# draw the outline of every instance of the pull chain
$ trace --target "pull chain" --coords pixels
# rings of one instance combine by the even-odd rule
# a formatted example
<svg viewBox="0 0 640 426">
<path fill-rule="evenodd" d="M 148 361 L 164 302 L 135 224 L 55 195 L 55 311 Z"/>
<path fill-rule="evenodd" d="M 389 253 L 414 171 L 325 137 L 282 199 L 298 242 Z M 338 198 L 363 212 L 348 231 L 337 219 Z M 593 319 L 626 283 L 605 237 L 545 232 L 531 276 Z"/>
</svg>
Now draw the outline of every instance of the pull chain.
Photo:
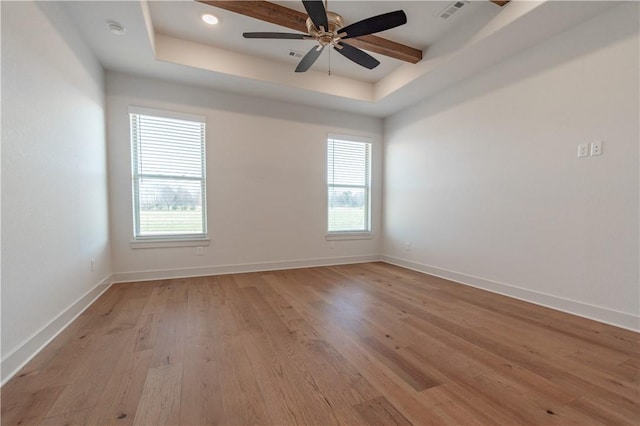
<svg viewBox="0 0 640 426">
<path fill-rule="evenodd" d="M 328 71 L 328 75 L 331 76 L 331 47 L 328 51 L 328 60 L 329 64 Z"/>
</svg>

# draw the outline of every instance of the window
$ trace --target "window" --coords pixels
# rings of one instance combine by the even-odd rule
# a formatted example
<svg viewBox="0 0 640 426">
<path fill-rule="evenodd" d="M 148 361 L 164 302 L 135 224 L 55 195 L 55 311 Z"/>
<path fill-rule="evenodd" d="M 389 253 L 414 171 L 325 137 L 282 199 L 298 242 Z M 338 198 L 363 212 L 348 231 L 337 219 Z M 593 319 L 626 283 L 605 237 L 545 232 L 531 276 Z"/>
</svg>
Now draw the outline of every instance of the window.
<svg viewBox="0 0 640 426">
<path fill-rule="evenodd" d="M 131 136 L 134 219 L 134 236 L 136 240 L 181 239 L 191 239 L 206 238 L 205 165 L 205 121 L 204 117 L 133 107 L 129 107 Z"/>
<path fill-rule="evenodd" d="M 370 184 L 371 144 L 368 139 L 334 136 L 330 135 L 328 139 L 327 150 L 328 214 L 328 234 L 361 234 L 370 232 Z"/>
</svg>

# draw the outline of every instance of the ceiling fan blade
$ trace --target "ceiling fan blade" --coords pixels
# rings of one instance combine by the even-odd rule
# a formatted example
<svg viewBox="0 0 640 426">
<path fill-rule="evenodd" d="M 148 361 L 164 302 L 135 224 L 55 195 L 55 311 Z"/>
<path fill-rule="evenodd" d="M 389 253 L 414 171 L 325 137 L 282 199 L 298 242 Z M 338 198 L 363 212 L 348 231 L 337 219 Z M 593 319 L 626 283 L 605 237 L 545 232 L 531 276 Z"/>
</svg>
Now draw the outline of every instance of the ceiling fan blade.
<svg viewBox="0 0 640 426">
<path fill-rule="evenodd" d="M 314 46 L 302 59 L 299 63 L 294 72 L 306 72 L 315 62 L 318 58 L 322 52 L 325 46 Z"/>
<path fill-rule="evenodd" d="M 323 27 L 325 31 L 328 31 L 328 21 L 326 11 L 322 0 L 301 0 L 304 6 L 307 13 L 317 29 Z"/>
<path fill-rule="evenodd" d="M 399 11 L 390 12 L 365 19 L 349 25 L 340 29 L 337 33 L 345 33 L 348 34 L 341 39 L 346 39 L 371 34 L 383 31 L 405 24 L 407 21 L 406 13 L 402 10 L 397 10 Z"/>
<path fill-rule="evenodd" d="M 243 38 L 255 39 L 253 38 L 260 39 L 311 39 L 311 37 L 307 34 L 290 33 L 270 32 L 247 32 L 243 33 Z"/>
<path fill-rule="evenodd" d="M 379 61 L 367 53 L 359 49 L 349 45 L 345 43 L 338 43 L 334 48 L 337 52 L 356 63 L 366 68 L 371 69 L 377 67 L 380 63 Z"/>
</svg>

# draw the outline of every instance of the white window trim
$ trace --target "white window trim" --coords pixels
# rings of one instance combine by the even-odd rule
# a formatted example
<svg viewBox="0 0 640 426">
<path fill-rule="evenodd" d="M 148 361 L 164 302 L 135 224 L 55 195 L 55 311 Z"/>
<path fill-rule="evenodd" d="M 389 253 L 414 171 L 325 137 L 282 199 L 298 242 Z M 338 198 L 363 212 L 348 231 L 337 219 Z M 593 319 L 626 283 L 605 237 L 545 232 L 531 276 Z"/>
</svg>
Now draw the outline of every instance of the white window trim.
<svg viewBox="0 0 640 426">
<path fill-rule="evenodd" d="M 137 208 L 136 200 L 134 200 L 133 187 L 134 183 L 133 160 L 131 166 L 131 183 L 133 207 L 133 239 L 129 241 L 132 249 L 149 248 L 180 247 L 186 247 L 209 246 L 207 211 L 206 182 L 206 140 L 203 148 L 205 157 L 205 167 L 203 170 L 203 201 L 202 205 L 203 213 L 203 233 L 190 235 L 188 234 L 181 234 L 174 237 L 170 235 L 146 236 L 136 236 Z M 181 120 L 200 122 L 206 124 L 206 116 L 151 108 L 130 105 L 128 108 L 128 115 L 133 114 L 146 115 Z"/>
<path fill-rule="evenodd" d="M 325 234 L 325 239 L 328 241 L 353 240 L 361 240 L 372 239 L 373 237 L 372 232 L 334 232 Z"/>
<path fill-rule="evenodd" d="M 163 110 L 142 107 L 134 106 L 128 106 L 128 113 L 131 114 L 149 115 L 154 116 L 172 119 L 191 121 L 206 123 L 206 116 Z"/>
<path fill-rule="evenodd" d="M 160 238 L 148 239 L 140 238 L 135 240 L 130 240 L 130 248 L 135 249 L 169 248 L 178 247 L 202 247 L 210 245 L 210 238 L 176 238 L 172 239 L 168 238 Z"/>
<path fill-rule="evenodd" d="M 372 189 L 373 169 L 373 156 L 374 146 L 372 137 L 340 134 L 334 133 L 329 133 L 325 141 L 325 169 L 325 222 L 326 230 L 325 239 L 328 241 L 353 240 L 359 240 L 372 239 L 373 228 L 372 213 L 371 209 L 373 193 Z M 371 145 L 369 163 L 369 179 L 368 188 L 369 192 L 368 197 L 368 206 L 367 210 L 368 214 L 368 221 L 369 231 L 328 231 L 328 174 L 327 153 L 327 145 L 329 139 L 334 139 L 354 142 L 367 143 Z"/>
</svg>

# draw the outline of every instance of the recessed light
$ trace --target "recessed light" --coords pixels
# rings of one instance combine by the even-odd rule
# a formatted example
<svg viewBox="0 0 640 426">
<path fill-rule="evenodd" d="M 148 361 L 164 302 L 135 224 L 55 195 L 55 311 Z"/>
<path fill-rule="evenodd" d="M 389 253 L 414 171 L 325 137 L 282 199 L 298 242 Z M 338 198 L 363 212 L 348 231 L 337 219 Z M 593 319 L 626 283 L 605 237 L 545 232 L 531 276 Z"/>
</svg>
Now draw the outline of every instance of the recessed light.
<svg viewBox="0 0 640 426">
<path fill-rule="evenodd" d="M 126 28 L 122 25 L 118 23 L 114 22 L 108 22 L 107 25 L 110 32 L 115 35 L 122 35 L 126 32 Z"/>
<path fill-rule="evenodd" d="M 214 25 L 218 23 L 218 19 L 216 16 L 209 14 L 203 14 L 202 16 L 202 20 L 206 23 L 210 25 Z"/>
</svg>

